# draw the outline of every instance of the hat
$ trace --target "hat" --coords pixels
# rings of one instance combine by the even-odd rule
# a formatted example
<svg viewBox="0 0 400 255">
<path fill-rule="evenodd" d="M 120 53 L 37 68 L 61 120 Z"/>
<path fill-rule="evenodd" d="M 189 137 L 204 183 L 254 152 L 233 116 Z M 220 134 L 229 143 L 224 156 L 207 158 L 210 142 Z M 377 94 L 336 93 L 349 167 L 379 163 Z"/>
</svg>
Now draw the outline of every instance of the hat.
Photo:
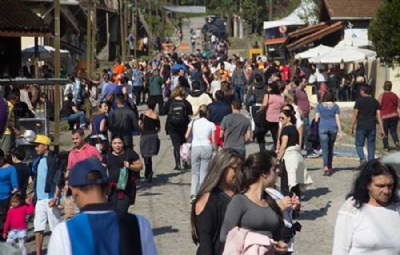
<svg viewBox="0 0 400 255">
<path fill-rule="evenodd" d="M 47 145 L 49 146 L 51 142 L 49 138 L 47 136 L 43 135 L 36 135 L 36 139 L 32 142 L 35 143 L 40 144 Z"/>
<path fill-rule="evenodd" d="M 100 162 L 97 158 L 89 158 L 75 164 L 71 169 L 69 175 L 68 180 L 70 186 L 82 186 L 100 184 L 108 183 L 108 179 L 107 172 L 104 166 Z M 87 177 L 89 172 L 96 171 L 100 173 L 100 178 L 96 179 L 88 180 Z"/>
</svg>

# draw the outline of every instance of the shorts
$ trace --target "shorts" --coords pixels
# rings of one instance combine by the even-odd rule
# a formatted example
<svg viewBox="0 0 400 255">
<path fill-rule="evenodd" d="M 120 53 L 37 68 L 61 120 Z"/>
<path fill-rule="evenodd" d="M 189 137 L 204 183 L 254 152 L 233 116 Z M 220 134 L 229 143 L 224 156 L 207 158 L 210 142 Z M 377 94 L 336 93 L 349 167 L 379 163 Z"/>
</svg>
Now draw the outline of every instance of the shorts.
<svg viewBox="0 0 400 255">
<path fill-rule="evenodd" d="M 35 207 L 34 228 L 34 232 L 38 232 L 43 231 L 46 229 L 46 224 L 48 221 L 50 231 L 52 231 L 56 225 L 60 222 L 61 211 L 55 206 L 51 208 L 48 205 L 50 199 L 41 199 L 43 200 L 38 200 Z"/>
<path fill-rule="evenodd" d="M 27 233 L 27 229 L 14 229 L 9 231 L 7 236 L 7 240 L 17 240 L 26 238 L 28 236 Z"/>
</svg>

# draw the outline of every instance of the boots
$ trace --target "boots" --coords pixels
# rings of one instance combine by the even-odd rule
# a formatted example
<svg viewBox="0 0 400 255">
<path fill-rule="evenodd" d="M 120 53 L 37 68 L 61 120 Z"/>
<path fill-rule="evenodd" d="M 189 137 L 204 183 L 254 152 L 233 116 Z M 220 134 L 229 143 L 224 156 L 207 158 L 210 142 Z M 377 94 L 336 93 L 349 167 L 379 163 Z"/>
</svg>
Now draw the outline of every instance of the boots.
<svg viewBox="0 0 400 255">
<path fill-rule="evenodd" d="M 180 156 L 180 152 L 176 150 L 174 150 L 174 154 L 175 162 L 176 166 L 175 166 L 174 170 L 181 170 L 181 163 Z"/>
</svg>

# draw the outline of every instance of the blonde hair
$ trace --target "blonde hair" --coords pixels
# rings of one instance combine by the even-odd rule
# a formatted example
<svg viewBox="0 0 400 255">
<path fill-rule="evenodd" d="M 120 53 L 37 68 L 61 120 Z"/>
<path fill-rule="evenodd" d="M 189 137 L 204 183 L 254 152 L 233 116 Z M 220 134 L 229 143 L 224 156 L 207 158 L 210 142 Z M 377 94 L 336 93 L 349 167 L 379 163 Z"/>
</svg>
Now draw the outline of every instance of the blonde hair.
<svg viewBox="0 0 400 255">
<path fill-rule="evenodd" d="M 171 98 L 181 97 L 183 98 L 185 97 L 185 93 L 184 89 L 180 86 L 179 86 L 175 88 L 174 88 L 171 93 Z"/>
</svg>

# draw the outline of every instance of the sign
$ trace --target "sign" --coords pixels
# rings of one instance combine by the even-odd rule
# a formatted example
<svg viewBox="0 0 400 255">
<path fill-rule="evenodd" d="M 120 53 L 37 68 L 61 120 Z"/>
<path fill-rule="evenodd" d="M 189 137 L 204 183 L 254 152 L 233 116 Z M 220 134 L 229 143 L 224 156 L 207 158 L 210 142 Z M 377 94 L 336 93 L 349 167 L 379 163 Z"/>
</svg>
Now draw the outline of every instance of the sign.
<svg viewBox="0 0 400 255">
<path fill-rule="evenodd" d="M 280 26 L 279 28 L 279 32 L 283 34 L 287 32 L 287 26 Z"/>
</svg>

